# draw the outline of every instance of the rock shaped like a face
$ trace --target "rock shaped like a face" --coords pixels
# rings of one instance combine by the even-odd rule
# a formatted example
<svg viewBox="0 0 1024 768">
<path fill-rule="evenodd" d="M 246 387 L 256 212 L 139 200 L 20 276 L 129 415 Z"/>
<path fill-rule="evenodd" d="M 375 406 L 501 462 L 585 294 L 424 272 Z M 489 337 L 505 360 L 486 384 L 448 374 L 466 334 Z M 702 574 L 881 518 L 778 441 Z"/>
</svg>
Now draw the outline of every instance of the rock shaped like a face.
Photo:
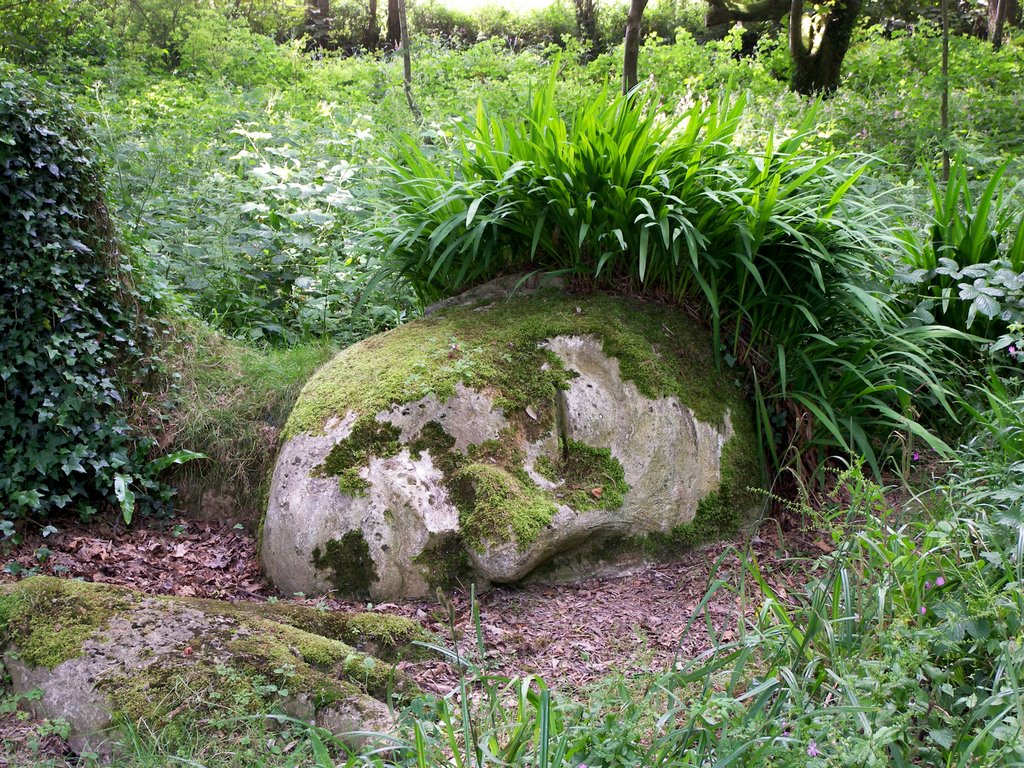
<svg viewBox="0 0 1024 768">
<path fill-rule="evenodd" d="M 284 592 L 326 592 L 383 600 L 425 595 L 455 583 L 515 582 L 542 567 L 572 563 L 581 576 L 602 548 L 643 550 L 644 541 L 686 541 L 735 524 L 745 511 L 739 485 L 751 483 L 756 466 L 749 410 L 733 383 L 714 372 L 704 335 L 662 309 L 606 297 L 586 300 L 559 297 L 522 299 L 483 309 L 464 309 L 415 323 L 345 351 L 314 378 L 301 395 L 290 427 L 272 479 L 261 554 L 268 577 Z M 390 388 L 370 397 L 364 389 L 380 382 Z"/>
</svg>

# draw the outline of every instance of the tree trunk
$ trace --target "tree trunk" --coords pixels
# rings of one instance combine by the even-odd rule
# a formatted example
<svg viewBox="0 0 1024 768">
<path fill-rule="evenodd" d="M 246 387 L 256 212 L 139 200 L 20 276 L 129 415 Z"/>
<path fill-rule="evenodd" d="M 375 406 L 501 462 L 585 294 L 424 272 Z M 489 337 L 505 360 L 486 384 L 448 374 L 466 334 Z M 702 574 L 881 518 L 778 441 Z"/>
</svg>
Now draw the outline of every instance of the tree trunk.
<svg viewBox="0 0 1024 768">
<path fill-rule="evenodd" d="M 821 13 L 804 19 L 804 0 L 791 0 L 789 46 L 794 68 L 791 90 L 808 95 L 830 95 L 838 88 L 842 62 L 849 47 L 855 23 L 862 6 L 863 0 L 832 0 L 832 4 L 824 7 Z"/>
<path fill-rule="evenodd" d="M 329 36 L 331 25 L 330 0 L 306 0 L 306 24 L 309 34 L 312 48 L 325 49 L 330 47 L 330 41 Z"/>
<path fill-rule="evenodd" d="M 410 109 L 416 119 L 422 121 L 422 115 L 413 97 L 412 88 L 411 55 L 411 47 L 408 29 L 406 6 L 406 0 L 396 0 L 399 7 L 398 14 L 400 25 L 400 34 L 403 63 L 403 71 L 404 89 Z"/>
<path fill-rule="evenodd" d="M 942 37 L 941 72 L 940 122 L 942 145 L 942 182 L 948 182 L 950 173 L 949 133 L 949 113 L 948 109 L 949 85 L 949 4 L 948 0 L 941 0 Z"/>
<path fill-rule="evenodd" d="M 388 50 L 396 50 L 401 46 L 402 28 L 400 17 L 400 5 L 399 0 L 388 0 L 388 5 L 386 31 L 386 46 Z"/>
<path fill-rule="evenodd" d="M 587 40 L 591 43 L 584 55 L 585 61 L 592 61 L 600 52 L 600 45 L 595 0 L 575 0 L 577 32 L 581 40 Z"/>
<path fill-rule="evenodd" d="M 623 89 L 623 93 L 627 94 L 638 85 L 638 74 L 637 70 L 640 41 L 641 23 L 647 0 L 630 0 L 624 40 Z"/>
<path fill-rule="evenodd" d="M 380 46 L 380 28 L 378 14 L 378 4 L 377 0 L 369 0 L 368 9 L 368 21 L 363 43 L 365 48 L 369 51 L 374 51 Z"/>
<path fill-rule="evenodd" d="M 1007 19 L 1013 19 L 1017 13 L 1016 0 L 989 0 L 988 15 L 988 39 L 997 50 L 1001 47 L 1003 38 L 1003 30 Z"/>
</svg>

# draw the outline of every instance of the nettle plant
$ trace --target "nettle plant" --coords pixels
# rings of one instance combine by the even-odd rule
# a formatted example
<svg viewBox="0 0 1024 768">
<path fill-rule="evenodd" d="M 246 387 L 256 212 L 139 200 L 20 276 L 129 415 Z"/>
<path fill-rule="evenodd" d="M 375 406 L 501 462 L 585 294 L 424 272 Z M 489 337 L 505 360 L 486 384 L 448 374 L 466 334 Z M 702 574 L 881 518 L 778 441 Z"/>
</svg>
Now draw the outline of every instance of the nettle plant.
<svg viewBox="0 0 1024 768">
<path fill-rule="evenodd" d="M 139 311 L 145 300 L 132 286 L 130 263 L 118 247 L 100 191 L 99 172 L 81 125 L 68 105 L 36 81 L 16 69 L 0 64 L 0 250 L 0 497 L 4 532 L 11 531 L 11 521 L 30 515 L 45 516 L 64 509 L 88 518 L 105 506 L 118 505 L 129 520 L 137 494 L 162 495 L 151 471 L 183 457 L 170 457 L 156 466 L 145 464 L 148 446 L 125 421 L 123 407 L 130 389 L 154 371 L 146 352 L 155 332 Z"/>
</svg>

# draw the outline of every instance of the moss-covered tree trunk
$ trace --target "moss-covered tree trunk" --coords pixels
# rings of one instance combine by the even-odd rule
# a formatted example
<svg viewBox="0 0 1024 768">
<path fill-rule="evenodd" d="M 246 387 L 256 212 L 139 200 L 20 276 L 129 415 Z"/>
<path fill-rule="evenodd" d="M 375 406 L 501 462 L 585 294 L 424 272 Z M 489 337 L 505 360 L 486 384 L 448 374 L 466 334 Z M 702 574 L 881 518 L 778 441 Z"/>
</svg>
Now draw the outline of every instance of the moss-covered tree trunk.
<svg viewBox="0 0 1024 768">
<path fill-rule="evenodd" d="M 862 0 L 833 0 L 816 7 L 816 12 L 805 17 L 803 0 L 791 0 L 789 46 L 794 68 L 791 88 L 796 92 L 809 95 L 830 95 L 838 89 L 842 63 L 849 47 L 855 23 L 862 6 Z"/>
<path fill-rule="evenodd" d="M 575 0 L 575 6 L 577 33 L 582 40 L 589 41 L 589 47 L 583 57 L 588 61 L 596 57 L 601 50 L 597 19 L 596 5 L 595 0 Z"/>
<path fill-rule="evenodd" d="M 422 120 L 422 114 L 417 105 L 413 96 L 412 87 L 411 52 L 411 43 L 408 26 L 407 10 L 405 0 L 397 0 L 399 8 L 398 16 L 400 25 L 401 45 L 403 64 L 403 76 L 404 90 L 411 111 L 417 120 Z"/>
<path fill-rule="evenodd" d="M 994 48 L 998 49 L 1002 46 L 1004 26 L 1008 22 L 1012 23 L 1018 16 L 1019 10 L 1017 0 L 990 0 L 988 7 L 988 38 Z"/>
</svg>

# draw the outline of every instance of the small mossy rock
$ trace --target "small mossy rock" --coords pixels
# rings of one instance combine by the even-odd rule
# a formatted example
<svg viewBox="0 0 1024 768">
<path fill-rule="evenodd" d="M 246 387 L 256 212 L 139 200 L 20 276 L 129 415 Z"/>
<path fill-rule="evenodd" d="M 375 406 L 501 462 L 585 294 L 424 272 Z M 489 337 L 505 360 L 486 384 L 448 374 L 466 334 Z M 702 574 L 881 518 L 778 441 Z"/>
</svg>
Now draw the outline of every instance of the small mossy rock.
<svg viewBox="0 0 1024 768">
<path fill-rule="evenodd" d="M 109 753 L 116 742 L 118 722 L 159 726 L 163 739 L 186 741 L 216 730 L 223 719 L 281 712 L 347 731 L 387 731 L 393 726 L 386 698 L 390 690 L 412 694 L 412 687 L 390 664 L 361 652 L 339 639 L 356 626 L 364 637 L 377 636 L 363 615 L 331 614 L 300 605 L 236 605 L 218 601 L 147 596 L 124 588 L 39 576 L 0 587 L 0 649 L 15 695 L 38 689 L 42 696 L 26 699 L 36 716 L 68 721 L 73 749 Z M 392 650 L 417 633 L 400 619 L 379 635 L 392 637 Z"/>
<path fill-rule="evenodd" d="M 458 303 L 346 349 L 314 375 L 300 395 L 285 430 L 285 441 L 272 479 L 260 548 L 264 569 L 281 591 L 314 594 L 332 590 L 346 596 L 384 600 L 429 594 L 437 587 L 519 581 L 539 569 L 572 565 L 574 575 L 585 575 L 597 561 L 661 554 L 733 531 L 757 503 L 758 464 L 751 405 L 732 376 L 715 368 L 709 334 L 678 308 L 609 295 L 572 296 L 555 290 L 498 300 L 485 290 L 482 301 Z"/>
</svg>

